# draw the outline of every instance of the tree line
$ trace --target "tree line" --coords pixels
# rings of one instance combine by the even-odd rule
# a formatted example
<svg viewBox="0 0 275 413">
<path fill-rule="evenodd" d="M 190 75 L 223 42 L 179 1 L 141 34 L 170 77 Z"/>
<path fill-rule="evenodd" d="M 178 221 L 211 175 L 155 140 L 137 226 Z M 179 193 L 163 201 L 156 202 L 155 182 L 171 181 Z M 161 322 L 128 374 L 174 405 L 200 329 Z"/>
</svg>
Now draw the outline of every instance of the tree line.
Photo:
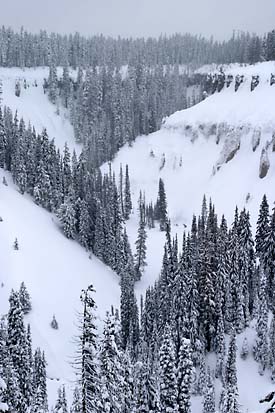
<svg viewBox="0 0 275 413">
<path fill-rule="evenodd" d="M 164 35 L 157 38 L 120 38 L 115 39 L 101 35 L 85 37 L 78 33 L 67 35 L 62 35 L 55 33 L 48 33 L 43 30 L 36 34 L 32 34 L 23 28 L 17 33 L 9 27 L 1 26 L 0 31 L 0 66 L 9 67 L 15 66 L 22 67 L 48 66 L 52 64 L 63 66 L 67 64 L 75 68 L 81 66 L 98 66 L 111 65 L 115 68 L 144 61 L 147 66 L 157 65 L 184 64 L 195 66 L 212 63 L 230 63 L 234 62 L 245 63 L 253 63 L 263 60 L 275 60 L 275 31 L 273 30 L 263 36 L 235 31 L 228 41 L 217 41 L 212 38 L 208 39 L 201 36 L 186 34 L 176 34 L 169 36 Z"/>
</svg>

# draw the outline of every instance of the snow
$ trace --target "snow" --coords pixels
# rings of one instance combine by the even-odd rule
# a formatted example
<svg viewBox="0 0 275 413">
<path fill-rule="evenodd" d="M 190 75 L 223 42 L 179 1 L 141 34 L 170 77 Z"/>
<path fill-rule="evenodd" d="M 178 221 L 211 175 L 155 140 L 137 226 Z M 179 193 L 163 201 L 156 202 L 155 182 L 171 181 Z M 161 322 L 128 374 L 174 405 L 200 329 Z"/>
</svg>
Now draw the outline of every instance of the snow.
<svg viewBox="0 0 275 413">
<path fill-rule="evenodd" d="M 147 202 L 156 201 L 160 176 L 164 180 L 173 235 L 177 232 L 180 244 L 183 231 L 190 226 L 193 213 L 199 214 L 203 195 L 212 198 L 219 216 L 224 212 L 230 223 L 236 206 L 249 208 L 254 230 L 261 197 L 266 193 L 271 206 L 274 200 L 275 156 L 270 143 L 275 127 L 274 107 L 275 95 L 275 86 L 269 86 L 270 73 L 275 71 L 275 62 L 270 62 L 249 66 L 231 65 L 224 67 L 225 74 L 244 74 L 244 82 L 235 94 L 234 84 L 188 110 L 177 112 L 166 120 L 161 130 L 148 136 L 140 136 L 131 147 L 124 146 L 111 164 L 118 177 L 120 164 L 129 166 L 134 211 L 127 225 L 130 240 L 133 246 L 137 235 L 138 222 L 137 203 L 140 190 L 145 191 Z M 27 196 L 22 196 L 13 185 L 8 174 L 0 170 L 0 183 L 4 173 L 9 183 L 8 187 L 0 184 L 0 216 L 4 219 L 0 224 L 1 274 L 0 281 L 5 284 L 0 290 L 0 314 L 8 312 L 8 298 L 11 288 L 18 288 L 23 279 L 31 295 L 33 309 L 26 319 L 32 326 L 34 347 L 41 346 L 46 352 L 50 405 L 56 398 L 57 387 L 65 382 L 71 389 L 74 376 L 71 363 L 75 354 L 76 346 L 74 338 L 77 333 L 77 314 L 81 310 L 80 291 L 92 283 L 96 290 L 95 299 L 98 305 L 99 329 L 106 311 L 113 305 L 118 308 L 120 295 L 118 277 L 92 255 L 92 259 L 76 242 L 66 239 L 59 229 L 53 216 L 33 203 Z M 58 116 L 54 107 L 43 92 L 43 79 L 48 76 L 48 69 L 42 68 L 21 70 L 0 68 L 0 78 L 3 84 L 3 103 L 32 123 L 39 132 L 46 126 L 50 138 L 56 137 L 56 144 L 62 149 L 66 140 L 71 150 L 76 147 L 73 138 L 73 131 L 64 110 Z M 258 375 L 251 348 L 255 332 L 253 327 L 245 331 L 250 347 L 250 352 L 247 362 L 238 357 L 238 368 L 240 399 L 243 412 L 263 411 L 257 400 L 274 388 L 267 374 L 262 377 Z M 154 283 L 160 271 L 165 235 L 156 228 L 148 231 L 147 260 L 148 265 L 141 280 L 136 286 L 137 295 L 144 293 L 147 287 Z M 266 178 L 260 179 L 259 172 L 261 154 L 265 147 L 270 165 Z M 21 97 L 14 95 L 15 80 L 25 78 L 30 86 L 26 90 L 21 86 Z M 254 91 L 250 92 L 251 75 L 260 75 L 260 83 Z M 192 398 L 192 411 L 201 413 L 201 398 Z M 256 150 L 253 135 L 256 128 L 261 130 L 261 138 Z M 54 313 L 60 328 L 56 331 L 49 326 Z M 13 243 L 16 236 L 19 243 L 19 251 L 13 250 Z M 238 148 L 232 159 L 228 161 L 231 149 Z M 201 74 L 218 68 L 200 68 Z M 243 339 L 243 334 L 238 339 L 239 352 Z M 214 359 L 211 354 L 209 360 L 210 366 Z M 108 165 L 103 165 L 102 170 L 108 170 Z M 217 130 L 222 132 L 217 140 Z M 231 142 L 234 135 L 236 142 Z M 33 85 L 36 79 L 38 86 Z"/>
<path fill-rule="evenodd" d="M 145 191 L 146 200 L 156 202 L 159 178 L 163 178 L 167 196 L 169 217 L 171 218 L 173 234 L 177 233 L 180 245 L 183 231 L 190 226 L 193 213 L 199 214 L 204 193 L 214 201 L 219 218 L 223 212 L 231 224 L 236 204 L 240 208 L 246 207 L 250 211 L 252 225 L 255 230 L 259 206 L 265 192 L 272 208 L 275 197 L 274 193 L 275 171 L 275 153 L 271 149 L 272 134 L 275 130 L 274 104 L 275 100 L 275 87 L 269 85 L 270 73 L 275 71 L 274 61 L 253 66 L 242 67 L 236 64 L 225 70 L 233 74 L 245 74 L 244 82 L 236 93 L 233 86 L 211 96 L 201 103 L 186 110 L 178 112 L 166 119 L 160 131 L 147 136 L 138 137 L 132 147 L 126 146 L 121 149 L 112 163 L 113 169 L 118 177 L 120 166 L 128 164 L 134 210 L 127 225 L 130 240 L 133 247 L 137 236 L 138 220 L 138 211 L 137 204 L 140 190 Z M 252 347 L 255 335 L 255 328 L 250 328 L 237 338 L 239 353 L 245 333 L 251 350 L 247 360 L 243 361 L 238 354 L 237 360 L 240 401 L 243 412 L 265 412 L 258 400 L 274 388 L 268 374 L 262 377 L 258 373 L 258 364 L 253 360 Z M 152 285 L 160 273 L 165 235 L 156 228 L 147 231 L 147 266 L 141 280 L 136 285 L 137 295 L 144 294 L 148 286 Z M 261 154 L 264 148 L 270 162 L 270 166 L 266 177 L 260 180 L 259 173 Z M 192 411 L 198 413 L 202 411 L 202 398 L 192 397 Z M 250 91 L 251 74 L 260 74 L 260 83 L 254 91 Z M 255 150 L 255 129 L 262 131 L 259 144 Z M 209 356 L 209 364 L 214 368 L 213 355 Z M 107 171 L 109 165 L 103 165 L 102 170 Z"/>
<path fill-rule="evenodd" d="M 246 77 L 236 93 L 234 90 L 234 81 L 229 88 L 222 89 L 222 92 L 213 94 L 200 103 L 186 110 L 177 112 L 169 117 L 165 122 L 164 129 L 173 129 L 182 130 L 187 125 L 199 126 L 201 124 L 216 124 L 224 122 L 230 125 L 238 126 L 238 125 L 254 127 L 261 127 L 268 132 L 275 128 L 274 110 L 273 107 L 275 95 L 275 88 L 270 85 L 270 73 L 268 78 L 260 75 L 260 82 L 253 92 L 250 92 L 250 87 L 251 77 Z"/>
<path fill-rule="evenodd" d="M 129 165 L 129 170 L 133 203 L 135 210 L 128 224 L 129 236 L 133 246 L 137 235 L 137 204 L 140 190 L 145 191 L 146 201 L 156 202 L 159 178 L 163 178 L 167 196 L 169 216 L 171 220 L 173 233 L 177 233 L 180 244 L 183 231 L 190 226 L 193 213 L 199 214 L 204 193 L 214 201 L 219 218 L 223 213 L 231 224 L 236 204 L 240 208 L 245 207 L 250 210 L 253 228 L 255 228 L 259 206 L 264 193 L 267 194 L 271 207 L 275 199 L 273 185 L 275 178 L 275 155 L 270 144 L 275 127 L 274 105 L 275 99 L 275 87 L 269 85 L 269 77 L 275 62 L 269 62 L 257 65 L 244 67 L 234 65 L 230 68 L 244 75 L 244 82 L 236 93 L 233 85 L 211 96 L 202 102 L 188 109 L 177 112 L 165 120 L 161 130 L 150 135 L 137 138 L 132 147 L 124 146 L 119 152 L 112 163 L 113 169 L 118 177 L 120 165 Z M 137 291 L 142 293 L 157 277 L 160 271 L 164 240 L 164 235 L 156 229 L 148 231 L 148 264 L 142 281 L 137 284 Z M 263 147 L 271 164 L 266 177 L 260 180 L 259 171 Z M 251 73 L 258 73 L 260 77 L 260 84 L 252 93 L 250 89 Z M 261 132 L 261 138 L 258 146 L 255 150 L 255 129 Z M 105 164 L 101 169 L 107 172 L 109 166 Z"/>
<path fill-rule="evenodd" d="M 251 77 L 255 75 L 259 75 L 261 77 L 266 79 L 270 79 L 271 73 L 275 73 L 275 61 L 269 61 L 267 62 L 261 62 L 250 65 L 246 64 L 233 63 L 224 65 L 218 64 L 205 65 L 201 67 L 194 72 L 203 74 L 214 73 L 218 73 L 221 67 L 225 75 L 230 75 L 234 76 L 239 75 L 243 75 L 247 77 Z"/>
<path fill-rule="evenodd" d="M 50 139 L 55 138 L 57 144 L 62 151 L 66 141 L 71 151 L 75 149 L 78 154 L 81 150 L 81 145 L 76 144 L 74 138 L 73 129 L 69 121 L 67 112 L 60 107 L 60 116 L 56 112 L 56 106 L 51 103 L 46 95 L 43 91 L 43 81 L 48 78 L 49 68 L 37 67 L 39 68 L 27 68 L 23 69 L 15 68 L 0 68 L 0 81 L 2 81 L 2 96 L 3 104 L 10 107 L 14 113 L 17 109 L 19 119 L 22 117 L 27 125 L 29 121 L 34 126 L 37 132 L 41 132 L 46 127 Z M 21 88 L 21 93 L 20 97 L 15 96 L 15 82 L 20 80 Z M 62 68 L 58 68 L 58 76 L 61 77 L 62 73 Z M 25 90 L 23 84 L 25 78 L 28 86 Z M 70 74 L 75 76 L 75 72 L 71 71 Z M 37 87 L 34 86 L 36 81 Z"/>
<path fill-rule="evenodd" d="M 55 402 L 57 389 L 64 381 L 69 387 L 73 386 L 74 374 L 72 363 L 76 354 L 76 337 L 78 333 L 78 315 L 81 310 L 80 294 L 82 289 L 86 288 L 92 283 L 96 291 L 94 298 L 97 304 L 97 314 L 100 326 L 106 313 L 110 308 L 112 304 L 118 309 L 120 293 L 117 276 L 94 256 L 89 259 L 89 254 L 76 242 L 66 239 L 59 229 L 52 215 L 36 205 L 26 196 L 22 196 L 13 185 L 9 175 L 0 170 L 0 183 L 4 174 L 9 185 L 0 184 L 0 215 L 3 220 L 0 224 L 1 269 L 0 280 L 4 285 L 0 290 L 0 314 L 6 314 L 8 310 L 8 298 L 12 288 L 18 289 L 23 280 L 31 296 L 33 308 L 30 314 L 26 316 L 25 321 L 31 324 L 34 348 L 40 346 L 46 353 L 49 394 L 50 405 Z M 52 329 L 50 324 L 54 313 L 59 325 L 59 330 Z M 19 251 L 13 250 L 13 243 L 16 236 L 19 244 Z"/>
</svg>

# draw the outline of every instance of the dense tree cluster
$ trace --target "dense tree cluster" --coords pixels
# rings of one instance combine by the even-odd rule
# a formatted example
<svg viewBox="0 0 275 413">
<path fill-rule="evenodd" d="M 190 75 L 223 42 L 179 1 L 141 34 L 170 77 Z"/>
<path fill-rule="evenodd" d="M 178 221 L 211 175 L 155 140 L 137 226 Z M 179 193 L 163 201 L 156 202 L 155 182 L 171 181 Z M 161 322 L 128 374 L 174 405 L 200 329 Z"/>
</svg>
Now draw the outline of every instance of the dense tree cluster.
<svg viewBox="0 0 275 413">
<path fill-rule="evenodd" d="M 143 61 L 135 65 L 128 65 L 127 70 L 108 66 L 84 70 L 80 66 L 76 80 L 69 73 L 68 65 L 64 67 L 62 78 L 57 77 L 57 70 L 55 66 L 50 67 L 48 79 L 45 81 L 44 88 L 51 102 L 58 105 L 62 105 L 68 109 L 70 120 L 73 126 L 76 141 L 89 145 L 94 165 L 98 166 L 107 160 L 111 160 L 119 149 L 126 143 L 131 144 L 137 136 L 150 133 L 159 129 L 163 118 L 202 99 L 201 91 L 205 76 L 199 74 L 190 76 L 181 72 L 179 64 L 167 67 L 159 66 L 153 68 L 147 67 Z M 194 89 L 195 84 L 198 88 Z"/>
<path fill-rule="evenodd" d="M 30 326 L 25 327 L 24 320 L 24 308 L 22 305 L 22 285 L 19 292 L 12 291 L 9 299 L 10 305 L 9 311 L 7 317 L 3 317 L 0 322 L 0 376 L 6 384 L 2 390 L 1 401 L 7 405 L 7 411 L 15 411 L 19 413 L 24 413 L 29 410 L 32 413 L 42 413 L 48 411 L 47 391 L 46 380 L 46 363 L 44 354 L 38 347 L 33 354 Z M 25 285 L 24 287 L 25 294 L 27 292 Z"/>
<path fill-rule="evenodd" d="M 169 36 L 161 36 L 157 39 L 153 38 L 124 39 L 120 38 L 115 39 L 101 35 L 86 38 L 77 33 L 73 35 L 62 35 L 54 33 L 50 34 L 42 30 L 37 34 L 31 34 L 22 28 L 19 32 L 14 32 L 10 27 L 0 27 L 0 66 L 16 66 L 20 67 L 49 66 L 53 63 L 60 66 L 68 64 L 73 67 L 81 66 L 93 66 L 112 65 L 118 67 L 129 64 L 144 61 L 147 66 L 158 65 L 180 64 L 199 65 L 210 63 L 229 63 L 233 62 L 246 63 L 252 63 L 262 60 L 275 60 L 275 30 L 271 31 L 262 37 L 247 33 L 234 33 L 228 41 L 216 41 L 199 36 L 188 34 L 176 34 Z"/>
<path fill-rule="evenodd" d="M 53 64 L 50 68 L 48 78 L 44 83 L 44 92 L 48 91 L 48 96 L 51 102 L 58 106 L 63 105 L 68 111 L 70 121 L 73 126 L 76 141 L 89 147 L 92 162 L 95 167 L 100 166 L 103 162 L 111 160 L 120 148 L 126 144 L 131 145 L 137 136 L 151 133 L 159 129 L 164 118 L 179 110 L 192 106 L 211 94 L 218 92 L 234 83 L 236 93 L 244 80 L 244 75 L 225 75 L 221 66 L 219 73 L 210 74 L 190 73 L 183 72 L 179 64 L 168 66 L 147 67 L 143 62 L 122 69 L 106 66 L 83 70 L 81 66 L 78 70 L 76 79 L 69 72 L 69 67 L 65 66 L 61 77 L 57 77 L 57 69 Z M 260 81 L 259 76 L 251 76 L 251 92 L 257 87 Z M 270 84 L 273 84 L 273 76 L 271 73 Z"/>
<path fill-rule="evenodd" d="M 259 366 L 259 374 L 269 369 L 274 380 L 274 314 L 270 327 L 268 323 L 268 310 L 274 311 L 274 289 L 267 286 L 274 285 L 275 211 L 270 215 L 267 199 L 264 195 L 260 209 L 255 243 L 251 231 L 249 214 L 245 209 L 240 212 L 236 208 L 233 225 L 229 228 L 223 216 L 220 225 L 211 200 L 208 206 L 204 197 L 200 217 L 193 217 L 190 233 L 184 234 L 182 247 L 179 251 L 177 237 L 172 240 L 169 219 L 166 223 L 166 238 L 162 268 L 159 280 L 148 289 L 140 307 L 141 313 L 139 318 L 133 286 L 134 276 L 126 265 L 121 285 L 121 304 L 120 315 L 107 315 L 103 337 L 95 356 L 99 361 L 95 366 L 97 389 L 101 402 L 101 412 L 119 411 L 123 405 L 123 412 L 168 412 L 191 413 L 190 400 L 192 394 L 203 396 L 203 413 L 213 413 L 218 410 L 223 413 L 239 413 L 237 370 L 236 362 L 238 351 L 236 343 L 237 336 L 255 319 L 257 336 L 254 344 L 253 355 Z M 207 354 L 210 350 L 216 355 L 216 367 L 214 371 L 207 369 Z M 246 337 L 238 354 L 245 360 L 251 355 Z M 222 389 L 220 396 L 219 406 L 215 406 L 215 389 L 214 380 L 220 380 Z M 225 335 L 230 335 L 229 345 L 226 350 Z M 139 206 L 144 211 L 143 196 L 141 194 Z M 127 404 L 124 398 L 127 393 Z"/>
<path fill-rule="evenodd" d="M 0 107 L 0 166 L 11 172 L 13 179 L 22 194 L 25 192 L 29 193 L 37 204 L 57 214 L 62 230 L 67 238 L 75 239 L 88 250 L 92 250 L 100 259 L 121 276 L 125 265 L 134 261 L 123 222 L 129 217 L 132 208 L 129 173 L 128 167 L 126 165 L 125 176 L 121 171 L 121 178 L 119 186 L 116 185 L 115 177 L 111 170 L 106 175 L 102 176 L 101 171 L 93 168 L 89 148 L 84 149 L 78 158 L 74 152 L 72 157 L 66 144 L 62 156 L 53 141 L 49 140 L 46 130 L 38 135 L 30 125 L 26 128 L 22 118 L 19 122 L 15 113 L 14 118 L 10 109 L 5 108 L 3 114 Z M 26 313 L 29 308 L 25 308 Z"/>
</svg>

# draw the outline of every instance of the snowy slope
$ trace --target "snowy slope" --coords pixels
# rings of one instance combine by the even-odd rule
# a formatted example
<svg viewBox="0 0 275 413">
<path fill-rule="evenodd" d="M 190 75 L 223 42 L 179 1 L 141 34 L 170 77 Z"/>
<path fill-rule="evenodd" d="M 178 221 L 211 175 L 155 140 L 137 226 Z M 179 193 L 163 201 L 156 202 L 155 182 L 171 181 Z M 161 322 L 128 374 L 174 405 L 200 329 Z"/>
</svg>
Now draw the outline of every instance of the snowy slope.
<svg viewBox="0 0 275 413">
<path fill-rule="evenodd" d="M 57 115 L 57 107 L 51 103 L 43 91 L 43 84 L 45 77 L 47 80 L 49 73 L 49 68 L 37 68 L 27 68 L 23 69 L 15 68 L 0 68 L 0 81 L 2 81 L 2 98 L 3 104 L 9 106 L 13 112 L 18 111 L 18 118 L 22 117 L 26 123 L 30 122 L 35 128 L 37 132 L 40 132 L 46 127 L 50 139 L 55 138 L 57 144 L 62 151 L 66 141 L 72 151 L 74 149 L 79 153 L 81 149 L 81 145 L 76 145 L 73 134 L 73 129 L 68 119 L 65 111 L 60 108 L 60 115 Z M 18 80 L 21 85 L 21 93 L 20 97 L 15 96 L 15 84 Z M 62 76 L 62 68 L 58 68 L 58 76 Z M 24 82 L 24 78 L 28 86 L 26 90 L 23 86 Z M 76 75 L 71 70 L 71 75 Z M 37 85 L 35 88 L 35 81 Z"/>
<path fill-rule="evenodd" d="M 253 66 L 242 67 L 235 65 L 231 68 L 234 74 L 240 73 L 245 75 L 244 82 L 236 93 L 233 85 L 209 97 L 202 102 L 186 110 L 180 111 L 166 119 L 160 131 L 147 136 L 138 137 L 132 147 L 126 146 L 120 150 L 113 162 L 113 168 L 118 176 L 120 166 L 128 162 L 134 206 L 136 207 L 140 189 L 145 192 L 147 202 L 156 201 L 158 189 L 158 183 L 160 176 L 164 181 L 167 195 L 169 214 L 174 232 L 181 238 L 183 230 L 190 225 L 193 213 L 199 213 L 203 196 L 211 197 L 220 217 L 223 212 L 231 223 L 236 204 L 240 208 L 245 207 L 251 211 L 252 225 L 255 227 L 259 205 L 265 192 L 272 206 L 275 199 L 274 187 L 275 177 L 275 155 L 270 144 L 275 127 L 274 105 L 275 101 L 275 85 L 269 86 L 270 73 L 275 71 L 274 61 Z M 160 268 L 164 237 L 156 230 L 149 231 L 148 250 L 148 267 L 140 291 L 144 290 L 156 278 Z M 266 177 L 262 179 L 258 178 L 262 150 L 267 147 L 270 167 Z M 138 217 L 135 213 L 128 224 L 131 240 L 135 241 Z M 260 83 L 254 91 L 250 92 L 250 82 L 252 73 L 260 74 Z M 261 137 L 258 148 L 252 151 L 254 130 L 261 131 Z M 234 148 L 236 152 L 232 160 L 225 162 Z M 102 170 L 107 170 L 108 165 L 104 165 Z"/>
<path fill-rule="evenodd" d="M 127 226 L 132 246 L 136 238 L 138 219 L 136 206 L 140 190 L 145 191 L 147 201 L 156 201 L 159 177 L 164 178 L 173 232 L 177 232 L 180 241 L 183 230 L 190 225 L 193 212 L 199 213 L 203 194 L 211 196 L 219 214 L 224 213 L 231 222 L 236 203 L 240 207 L 245 206 L 250 209 L 254 228 L 258 209 L 263 193 L 267 194 L 270 204 L 274 201 L 275 155 L 270 145 L 267 151 L 271 166 L 265 179 L 259 179 L 259 164 L 262 150 L 270 140 L 275 127 L 274 105 L 275 99 L 275 86 L 269 87 L 270 73 L 275 71 L 274 62 L 254 66 L 242 67 L 235 65 L 226 68 L 226 73 L 245 74 L 245 81 L 237 93 L 230 87 L 187 110 L 179 112 L 168 118 L 160 131 L 148 136 L 139 137 L 130 149 L 126 146 L 120 150 L 112 165 L 118 176 L 120 164 L 129 164 L 132 194 L 135 209 Z M 0 171 L 0 214 L 4 221 L 0 223 L 0 242 L 2 266 L 4 270 L 0 275 L 4 285 L 0 290 L 0 314 L 6 312 L 8 307 L 7 299 L 11 288 L 17 288 L 23 279 L 32 296 L 33 310 L 28 317 L 33 329 L 34 346 L 39 345 L 45 349 L 48 362 L 48 371 L 50 391 L 50 401 L 54 402 L 56 389 L 62 381 L 70 384 L 73 379 L 73 373 L 70 364 L 75 348 L 73 337 L 76 333 L 77 312 L 80 308 L 79 292 L 92 282 L 97 291 L 98 314 L 101 320 L 112 303 L 117 307 L 119 302 L 119 287 L 117 277 L 94 257 L 90 260 L 87 254 L 80 246 L 64 237 L 53 220 L 53 216 L 35 205 L 27 196 L 23 197 L 10 182 L 8 188 L 1 184 L 3 171 Z M 48 76 L 48 70 L 43 68 L 22 70 L 0 68 L 0 78 L 3 84 L 3 103 L 9 106 L 27 121 L 31 121 L 38 131 L 46 126 L 50 138 L 55 137 L 57 145 L 62 149 L 66 140 L 72 150 L 75 146 L 72 129 L 64 112 L 58 117 L 55 108 L 43 93 L 43 79 Z M 257 373 L 257 365 L 250 354 L 251 363 L 239 360 L 240 401 L 244 411 L 259 411 L 258 399 L 271 390 L 271 383 L 268 377 L 260 377 Z M 148 266 L 142 279 L 136 286 L 137 294 L 141 293 L 156 280 L 160 270 L 165 235 L 156 228 L 148 232 Z M 236 134 L 239 140 L 240 147 L 231 161 L 225 164 L 226 155 Z M 30 86 L 17 98 L 14 93 L 15 80 L 25 78 Z M 260 143 L 256 150 L 252 151 L 252 137 L 254 129 L 260 127 L 262 132 Z M 250 81 L 253 74 L 260 74 L 260 85 L 251 93 Z M 51 330 L 49 324 L 54 313 L 60 326 L 58 331 Z M 196 397 L 193 401 L 193 412 L 201 412 L 201 399 Z M 217 131 L 213 125 L 226 124 L 217 144 Z M 20 251 L 14 251 L 12 245 L 15 237 L 19 238 Z M 253 376 L 253 394 L 247 383 L 251 381 Z M 248 333 L 252 337 L 254 333 L 252 328 Z M 241 336 L 238 340 L 240 348 L 242 340 Z M 33 86 L 36 79 L 38 87 Z"/>
<path fill-rule="evenodd" d="M 26 318 L 26 322 L 30 322 L 33 335 L 33 347 L 41 346 L 46 352 L 50 404 L 56 400 L 56 389 L 63 382 L 68 383 L 69 388 L 73 385 L 74 373 L 71 363 L 75 355 L 76 345 L 74 338 L 78 334 L 77 323 L 77 314 L 81 309 L 80 296 L 81 290 L 92 283 L 96 290 L 95 298 L 98 307 L 97 312 L 101 324 L 107 310 L 113 305 L 118 308 L 120 294 L 119 290 L 118 277 L 93 255 L 90 260 L 87 252 L 76 242 L 66 239 L 57 226 L 52 215 L 34 204 L 32 200 L 20 194 L 10 181 L 8 173 L 6 176 L 9 183 L 8 188 L 1 183 L 4 172 L 0 169 L 0 216 L 4 219 L 0 224 L 0 239 L 1 261 L 0 284 L 5 284 L 0 290 L 0 315 L 8 312 L 8 298 L 12 287 L 17 289 L 23 280 L 31 294 L 33 309 Z M 59 324 L 59 330 L 54 330 L 49 326 L 54 313 Z M 14 238 L 18 237 L 19 251 L 13 249 Z"/>
<path fill-rule="evenodd" d="M 140 190 L 145 191 L 146 201 L 157 201 L 158 183 L 160 177 L 164 180 L 167 196 L 169 213 L 172 223 L 172 232 L 178 234 L 180 244 L 183 231 L 190 226 L 193 213 L 199 213 L 203 196 L 211 197 L 216 206 L 219 218 L 223 212 L 231 224 L 235 207 L 250 209 L 253 228 L 255 229 L 259 205 L 265 192 L 272 207 L 275 197 L 274 189 L 275 175 L 275 152 L 272 152 L 272 134 L 275 130 L 275 86 L 269 86 L 270 73 L 275 71 L 274 61 L 253 66 L 242 67 L 236 64 L 226 68 L 225 73 L 241 74 L 245 76 L 244 82 L 235 94 L 233 83 L 230 88 L 209 97 L 201 103 L 186 110 L 178 112 L 166 119 L 161 130 L 148 136 L 140 136 L 131 147 L 126 146 L 121 149 L 112 163 L 112 167 L 118 177 L 120 165 L 129 164 L 129 169 L 134 210 L 130 220 L 127 224 L 130 239 L 133 247 L 136 239 L 138 224 L 137 203 Z M 237 338 L 239 352 L 245 334 L 248 338 L 250 349 L 249 360 L 243 361 L 238 354 L 237 362 L 241 412 L 262 412 L 266 410 L 259 403 L 259 399 L 274 389 L 268 371 L 262 378 L 258 373 L 258 366 L 252 355 L 252 347 L 255 336 L 255 330 L 253 326 Z M 159 275 L 165 236 L 156 228 L 148 231 L 147 248 L 147 267 L 141 281 L 136 286 L 137 294 L 144 293 L 147 287 L 153 283 Z M 270 168 L 265 178 L 259 179 L 259 170 L 261 154 L 266 147 L 270 163 Z M 202 412 L 202 399 L 196 396 L 192 401 L 192 412 L 198 413 Z M 250 91 L 251 75 L 260 74 L 260 83 L 254 91 Z M 255 130 L 261 130 L 261 137 L 258 147 L 253 151 L 253 134 Z M 225 162 L 231 151 L 237 149 L 231 161 Z M 216 398 L 218 404 L 220 388 L 217 381 Z M 214 367 L 213 355 L 209 356 L 209 364 Z M 105 165 L 101 168 L 107 171 L 109 165 Z"/>
</svg>

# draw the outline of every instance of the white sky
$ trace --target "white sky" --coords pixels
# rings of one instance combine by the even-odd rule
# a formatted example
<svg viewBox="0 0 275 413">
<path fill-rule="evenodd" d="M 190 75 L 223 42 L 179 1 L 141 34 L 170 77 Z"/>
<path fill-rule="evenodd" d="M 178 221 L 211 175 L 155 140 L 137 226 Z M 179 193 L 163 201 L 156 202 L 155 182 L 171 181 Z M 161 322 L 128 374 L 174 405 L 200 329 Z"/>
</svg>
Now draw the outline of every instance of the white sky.
<svg viewBox="0 0 275 413">
<path fill-rule="evenodd" d="M 275 28 L 275 0 L 0 0 L 0 23 L 18 29 L 23 25 L 26 29 L 37 32 L 40 28 L 63 33 L 78 31 L 86 35 L 102 33 L 106 35 L 119 36 L 157 36 L 162 33 L 187 32 L 201 34 L 207 36 L 213 35 L 219 39 L 228 38 L 232 33 L 233 29 L 260 33 L 261 34 Z"/>
</svg>

